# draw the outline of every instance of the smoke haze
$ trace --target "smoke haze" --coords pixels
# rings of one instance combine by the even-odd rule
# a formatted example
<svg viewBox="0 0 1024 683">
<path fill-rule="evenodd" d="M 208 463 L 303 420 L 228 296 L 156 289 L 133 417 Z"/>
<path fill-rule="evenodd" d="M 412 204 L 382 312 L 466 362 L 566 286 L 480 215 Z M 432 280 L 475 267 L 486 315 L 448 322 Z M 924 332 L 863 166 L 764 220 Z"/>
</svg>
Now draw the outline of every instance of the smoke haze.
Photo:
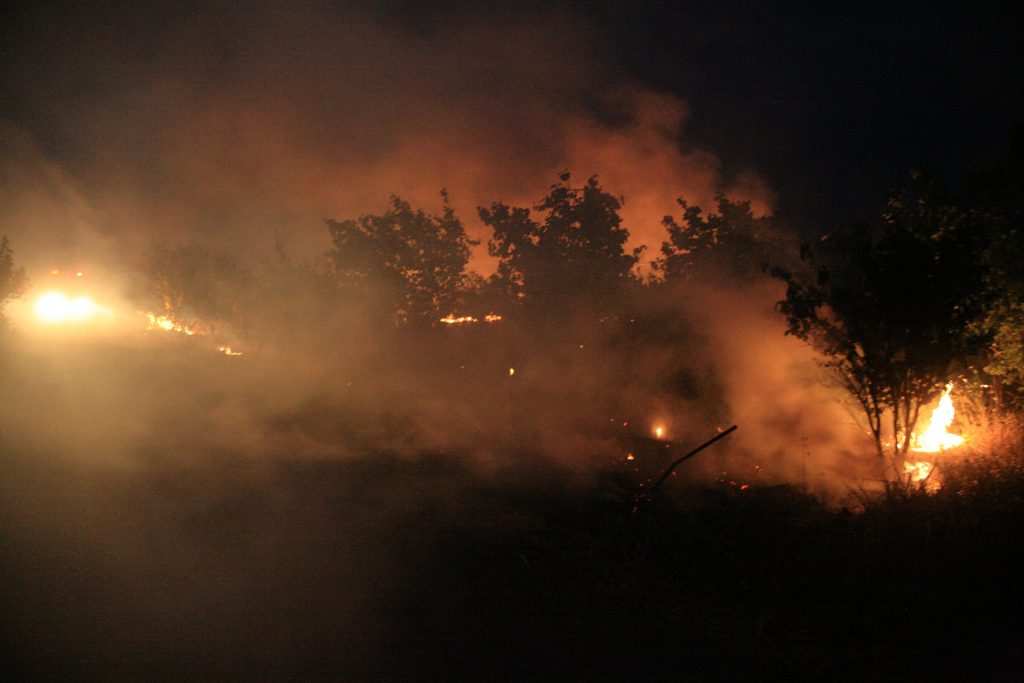
<svg viewBox="0 0 1024 683">
<path fill-rule="evenodd" d="M 19 323 L 0 352 L 0 439 L 7 595 L 3 645 L 21 653 L 16 666 L 43 677 L 68 673 L 55 661 L 76 661 L 86 676 L 324 677 L 330 671 L 379 676 L 388 653 L 411 639 L 403 611 L 423 588 L 419 570 L 437 565 L 438 541 L 464 515 L 482 515 L 492 503 L 474 487 L 591 487 L 610 468 L 627 473 L 626 453 L 648 458 L 655 424 L 682 448 L 737 422 L 739 432 L 686 470 L 696 480 L 795 481 L 821 493 L 834 488 L 862 446 L 857 429 L 821 385 L 808 349 L 783 334 L 771 305 L 782 295 L 778 283 L 739 283 L 711 274 L 632 308 L 637 320 L 566 321 L 556 333 L 536 334 L 514 321 L 432 331 L 416 338 L 378 332 L 355 305 L 329 310 L 315 290 L 299 290 L 239 359 L 217 353 L 217 341 L 127 327 L 111 338 L 62 338 Z M 769 213 L 773 194 L 753 168 L 727 177 L 715 152 L 687 143 L 686 125 L 691 103 L 623 81 L 596 59 L 589 28 L 570 12 L 467 14 L 424 25 L 381 9 L 341 9 L 328 3 L 262 3 L 242 9 L 230 3 L 190 11 L 73 10 L 12 16 L 2 77 L 6 103 L 0 123 L 0 225 L 33 280 L 55 268 L 95 267 L 116 304 L 134 315 L 129 296 L 155 245 L 198 243 L 262 264 L 280 239 L 298 264 L 314 259 L 330 247 L 323 220 L 383 211 L 391 193 L 434 212 L 445 187 L 472 237 L 487 241 L 474 209 L 497 201 L 532 206 L 565 169 L 576 183 L 595 173 L 609 192 L 626 197 L 622 212 L 633 246 L 647 245 L 650 260 L 665 237 L 660 218 L 678 212 L 677 197 L 711 209 L 719 191 Z M 495 268 L 481 245 L 470 265 L 485 275 Z"/>
<path fill-rule="evenodd" d="M 623 211 L 634 244 L 661 245 L 660 217 L 674 211 L 677 196 L 707 207 L 719 190 L 768 210 L 772 197 L 753 170 L 725 179 L 714 153 L 684 143 L 688 104 L 668 95 L 641 90 L 619 80 L 594 58 L 586 25 L 568 13 L 453 17 L 442 25 L 413 28 L 386 13 L 258 2 L 252 9 L 207 8 L 190 13 L 60 12 L 17 22 L 5 72 L 10 102 L 3 138 L 4 224 L 25 263 L 46 265 L 58 241 L 77 258 L 94 258 L 96 238 L 116 242 L 118 253 L 136 254 L 154 239 L 202 239 L 230 249 L 242 242 L 261 249 L 281 237 L 299 254 L 317 254 L 326 246 L 322 220 L 379 211 L 391 193 L 431 209 L 439 206 L 438 190 L 446 187 L 475 237 L 487 237 L 474 221 L 475 208 L 497 200 L 529 206 L 565 168 L 581 180 L 594 173 L 628 201 Z M 482 247 L 475 266 L 490 269 Z"/>
</svg>

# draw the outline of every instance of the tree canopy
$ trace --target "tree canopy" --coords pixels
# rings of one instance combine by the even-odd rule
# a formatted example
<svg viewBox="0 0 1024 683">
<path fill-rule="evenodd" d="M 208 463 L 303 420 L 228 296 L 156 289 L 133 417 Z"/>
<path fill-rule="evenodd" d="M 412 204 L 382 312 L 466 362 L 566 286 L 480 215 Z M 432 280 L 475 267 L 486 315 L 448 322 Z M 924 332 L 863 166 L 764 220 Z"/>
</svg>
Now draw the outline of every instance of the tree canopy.
<svg viewBox="0 0 1024 683">
<path fill-rule="evenodd" d="M 832 234 L 802 248 L 803 267 L 795 272 L 776 267 L 773 273 L 787 283 L 786 297 L 778 304 L 788 323 L 788 333 L 814 345 L 863 409 L 880 456 L 885 452 L 884 443 L 899 466 L 908 448 L 922 406 L 935 398 L 962 362 L 980 348 L 981 339 L 970 332 L 972 322 L 983 312 L 985 303 L 984 266 L 980 257 L 985 235 L 970 213 L 959 208 L 936 182 L 918 176 L 912 184 L 890 195 L 876 224 Z"/>
<path fill-rule="evenodd" d="M 532 219 L 530 210 L 498 202 L 479 210 L 480 219 L 494 231 L 488 246 L 489 253 L 500 260 L 494 280 L 512 301 L 520 301 L 532 309 L 559 309 L 571 301 L 576 305 L 607 301 L 633 280 L 632 272 L 642 248 L 627 253 L 624 247 L 629 235 L 620 216 L 621 202 L 602 188 L 596 177 L 591 177 L 579 188 L 570 187 L 570 174 L 562 173 L 560 180 L 533 209 L 541 215 L 540 220 Z"/>
<path fill-rule="evenodd" d="M 743 282 L 764 275 L 770 266 L 783 258 L 785 242 L 773 216 L 754 217 L 749 201 L 732 201 L 720 193 L 716 198 L 717 212 L 704 214 L 700 207 L 690 205 L 682 197 L 677 201 L 682 210 L 681 223 L 671 216 L 666 216 L 662 222 L 668 233 L 668 240 L 661 244 L 661 257 L 653 264 L 668 280 L 687 279 L 709 275 L 712 270 Z"/>
<path fill-rule="evenodd" d="M 213 332 L 226 323 L 242 335 L 246 334 L 250 326 L 254 300 L 255 273 L 231 254 L 215 251 L 196 243 L 176 247 L 156 249 L 150 260 L 149 291 L 159 299 L 162 313 L 189 327 L 199 326 Z"/>
<path fill-rule="evenodd" d="M 469 238 L 449 203 L 447 192 L 442 192 L 444 207 L 440 216 L 412 209 L 409 203 L 396 196 L 391 196 L 390 209 L 382 215 L 363 215 L 356 219 L 326 221 L 334 246 L 327 254 L 338 286 L 356 295 L 374 300 L 395 321 L 401 323 L 430 324 L 451 310 L 461 293 L 467 280 L 466 268 L 471 248 L 478 243 Z"/>
</svg>

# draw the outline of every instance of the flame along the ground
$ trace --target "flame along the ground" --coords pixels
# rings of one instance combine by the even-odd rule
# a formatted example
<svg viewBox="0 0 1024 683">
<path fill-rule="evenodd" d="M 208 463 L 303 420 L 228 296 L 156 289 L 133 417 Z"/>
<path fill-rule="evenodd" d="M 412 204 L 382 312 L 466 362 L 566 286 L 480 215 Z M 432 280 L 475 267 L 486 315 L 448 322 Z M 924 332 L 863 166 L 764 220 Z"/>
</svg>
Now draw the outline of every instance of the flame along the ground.
<svg viewBox="0 0 1024 683">
<path fill-rule="evenodd" d="M 146 330 L 181 334 L 190 337 L 197 336 L 203 336 L 194 329 L 194 328 L 176 321 L 168 315 L 158 315 L 151 312 L 144 312 L 143 314 L 148 321 Z M 224 345 L 218 345 L 217 351 L 227 356 L 234 357 L 242 356 L 243 352 L 235 350 L 230 346 Z"/>
<path fill-rule="evenodd" d="M 940 486 L 939 482 L 931 478 L 936 465 L 936 459 L 932 457 L 925 459 L 920 455 L 931 454 L 943 454 L 964 444 L 967 438 L 949 431 L 955 418 L 955 410 L 951 395 L 954 383 L 948 382 L 923 431 L 912 434 L 911 441 L 910 454 L 904 465 L 903 474 L 912 482 L 926 482 L 932 489 Z M 719 482 L 740 491 L 744 491 L 750 488 L 749 483 L 734 481 L 727 472 L 722 472 Z M 666 430 L 664 424 L 659 421 L 651 426 L 652 441 L 666 442 Z M 629 450 L 623 458 L 635 472 L 640 472 L 636 467 L 637 456 L 634 450 Z M 628 421 L 622 423 L 623 427 L 628 426 Z M 615 422 L 615 417 L 609 420 Z"/>
<path fill-rule="evenodd" d="M 439 319 L 440 322 L 446 325 L 457 325 L 477 323 L 482 321 L 486 323 L 494 323 L 502 320 L 502 316 L 494 313 L 489 313 L 480 318 L 470 315 L 464 315 L 458 316 L 453 313 Z"/>
</svg>

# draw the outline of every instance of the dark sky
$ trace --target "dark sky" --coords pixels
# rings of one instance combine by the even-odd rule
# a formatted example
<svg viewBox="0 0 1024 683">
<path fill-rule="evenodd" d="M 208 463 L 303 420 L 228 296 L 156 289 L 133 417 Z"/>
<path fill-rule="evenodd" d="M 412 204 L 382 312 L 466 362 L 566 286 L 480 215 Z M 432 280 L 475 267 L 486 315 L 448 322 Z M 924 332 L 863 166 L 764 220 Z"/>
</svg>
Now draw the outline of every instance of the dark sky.
<svg viewBox="0 0 1024 683">
<path fill-rule="evenodd" d="M 886 3 L 886 8 L 865 9 L 862 3 L 816 3 L 808 8 L 786 11 L 771 7 L 771 3 L 703 2 L 695 3 L 648 3 L 644 11 L 617 9 L 597 12 L 610 40 L 606 56 L 627 74 L 651 87 L 694 98 L 689 134 L 721 155 L 726 164 L 748 164 L 758 169 L 779 195 L 778 209 L 826 222 L 832 214 L 854 214 L 891 183 L 901 181 L 913 168 L 936 168 L 953 180 L 973 154 L 996 153 L 1022 115 L 1020 24 L 996 3 L 975 3 L 968 9 L 926 2 Z"/>
<path fill-rule="evenodd" d="M 5 227 L 30 260 L 69 242 L 82 251 L 135 252 L 138 245 L 175 236 L 266 244 L 283 235 L 314 252 L 323 244 L 322 220 L 379 209 L 393 192 L 433 210 L 439 188 L 448 187 L 459 212 L 471 222 L 475 206 L 499 199 L 523 203 L 537 200 L 563 167 L 582 175 L 597 173 L 611 190 L 627 197 L 627 221 L 636 239 L 657 248 L 659 221 L 679 195 L 707 207 L 718 190 L 779 213 L 804 230 L 825 229 L 872 213 L 886 189 L 920 167 L 939 169 L 954 181 L 974 153 L 997 153 L 1023 115 L 1017 22 L 995 5 L 963 9 L 909 2 L 882 9 L 819 7 L 779 10 L 762 3 L 719 2 L 541 3 L 392 2 L 364 3 L 92 3 L 71 9 L 41 2 L 3 11 L 0 74 L 1 174 Z"/>
</svg>

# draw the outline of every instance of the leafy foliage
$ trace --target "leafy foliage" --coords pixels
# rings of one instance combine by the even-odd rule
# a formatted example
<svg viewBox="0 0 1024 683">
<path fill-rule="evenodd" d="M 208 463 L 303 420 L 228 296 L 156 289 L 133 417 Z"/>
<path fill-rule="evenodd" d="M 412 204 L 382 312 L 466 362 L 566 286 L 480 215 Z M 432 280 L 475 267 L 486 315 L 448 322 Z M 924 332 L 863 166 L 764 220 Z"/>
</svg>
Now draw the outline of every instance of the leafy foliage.
<svg viewBox="0 0 1024 683">
<path fill-rule="evenodd" d="M 704 215 L 700 207 L 689 206 L 685 199 L 676 200 L 682 209 L 682 223 L 678 222 L 670 215 L 662 220 L 670 239 L 661 245 L 661 257 L 653 265 L 669 279 L 688 279 L 704 275 L 711 270 L 742 280 L 748 280 L 766 273 L 771 263 L 778 262 L 782 257 L 784 241 L 774 218 L 770 216 L 755 217 L 748 201 L 735 202 L 720 194 L 716 198 L 718 212 Z"/>
<path fill-rule="evenodd" d="M 955 206 L 937 183 L 920 177 L 910 186 L 889 196 L 878 225 L 831 235 L 801 249 L 804 268 L 796 273 L 777 267 L 772 273 L 787 283 L 786 298 L 778 304 L 789 324 L 788 333 L 810 343 L 825 357 L 824 365 L 833 370 L 862 408 L 881 457 L 886 440 L 899 467 L 923 405 L 936 398 L 957 364 L 977 350 L 981 340 L 967 330 L 985 306 L 984 267 L 980 257 L 984 235 L 970 213 Z"/>
<path fill-rule="evenodd" d="M 1011 141 L 1004 158 L 977 163 L 967 176 L 965 203 L 979 220 L 986 224 L 989 234 L 988 245 L 984 255 L 990 304 L 976 327 L 981 332 L 992 336 L 992 342 L 986 370 L 1020 391 L 1024 386 L 1024 233 L 1022 227 L 1024 210 L 1024 131 L 1018 131 L 1016 138 Z"/>
<path fill-rule="evenodd" d="M 633 280 L 631 270 L 638 260 L 641 248 L 626 253 L 624 247 L 629 235 L 619 215 L 621 202 L 603 189 L 595 177 L 590 177 L 581 188 L 569 187 L 570 174 L 562 173 L 560 180 L 533 209 L 543 215 L 542 221 L 533 220 L 529 209 L 514 207 L 498 202 L 478 210 L 482 221 L 493 229 L 494 235 L 488 245 L 490 255 L 499 259 L 495 280 L 511 301 L 520 300 L 533 309 L 560 309 L 572 300 L 585 307 L 588 303 L 605 302 Z"/>
<path fill-rule="evenodd" d="M 392 196 L 390 209 L 382 215 L 368 215 L 342 221 L 328 220 L 327 225 L 334 245 L 327 255 L 339 286 L 359 296 L 374 298 L 395 322 L 429 324 L 449 311 L 467 283 L 466 267 L 474 241 L 468 238 L 462 224 L 449 204 L 447 192 L 442 192 L 445 207 L 439 216 L 416 210 L 397 196 Z"/>
</svg>

